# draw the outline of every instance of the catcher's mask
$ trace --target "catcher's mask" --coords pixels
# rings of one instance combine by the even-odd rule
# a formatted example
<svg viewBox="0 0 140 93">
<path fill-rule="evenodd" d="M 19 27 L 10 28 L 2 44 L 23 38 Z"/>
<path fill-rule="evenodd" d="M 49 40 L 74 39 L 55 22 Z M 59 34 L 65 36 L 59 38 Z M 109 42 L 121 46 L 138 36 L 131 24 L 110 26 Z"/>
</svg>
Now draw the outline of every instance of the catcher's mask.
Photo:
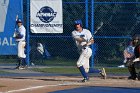
<svg viewBox="0 0 140 93">
<path fill-rule="evenodd" d="M 133 45 L 136 46 L 139 44 L 140 44 L 140 34 L 136 34 L 132 37 L 133 41 Z"/>
<path fill-rule="evenodd" d="M 74 23 L 74 27 L 77 25 L 81 25 L 79 26 L 83 27 L 83 25 L 81 20 L 75 20 Z"/>
</svg>

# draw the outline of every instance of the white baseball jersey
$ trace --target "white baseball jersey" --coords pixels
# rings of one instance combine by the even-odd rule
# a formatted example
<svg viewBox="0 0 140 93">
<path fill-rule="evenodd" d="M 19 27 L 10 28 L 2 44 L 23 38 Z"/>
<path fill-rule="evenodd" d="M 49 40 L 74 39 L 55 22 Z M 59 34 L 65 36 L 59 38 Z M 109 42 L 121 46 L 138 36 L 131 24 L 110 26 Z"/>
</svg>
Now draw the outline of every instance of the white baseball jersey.
<svg viewBox="0 0 140 93">
<path fill-rule="evenodd" d="M 84 46 L 87 42 L 91 41 L 89 40 L 93 38 L 90 31 L 86 29 L 82 29 L 84 30 L 81 32 L 79 32 L 75 30 L 72 32 L 72 36 L 74 39 L 79 38 L 80 38 L 82 35 L 85 40 L 86 41 L 80 42 L 79 42 L 75 40 L 76 46 L 77 46 L 79 51 L 81 51 L 83 48 L 83 44 Z M 87 47 L 89 47 L 88 45 Z"/>
<path fill-rule="evenodd" d="M 17 33 L 19 33 L 24 36 L 20 39 L 16 39 L 16 41 L 25 41 L 26 34 L 26 30 L 24 26 L 22 25 L 18 28 Z"/>
<path fill-rule="evenodd" d="M 22 36 L 23 34 L 23 37 L 19 39 L 16 39 L 16 40 L 18 43 L 18 57 L 21 58 L 26 58 L 25 51 L 24 53 L 25 49 L 25 45 L 26 45 L 25 39 L 26 35 L 26 30 L 24 26 L 23 25 L 19 27 L 18 30 L 18 34 L 19 32 Z"/>
<path fill-rule="evenodd" d="M 90 31 L 86 29 L 83 29 L 82 32 L 79 32 L 75 30 L 72 32 L 72 36 L 75 40 L 76 45 L 78 49 L 80 52 L 80 56 L 77 62 L 77 67 L 83 66 L 86 72 L 90 71 L 89 70 L 89 58 L 91 57 L 92 53 L 92 51 L 90 47 L 89 46 L 83 47 L 83 44 L 84 46 L 87 42 L 91 41 L 89 40 L 93 38 Z M 79 38 L 82 37 L 86 40 L 82 42 L 80 42 L 76 41 L 76 38 Z"/>
</svg>

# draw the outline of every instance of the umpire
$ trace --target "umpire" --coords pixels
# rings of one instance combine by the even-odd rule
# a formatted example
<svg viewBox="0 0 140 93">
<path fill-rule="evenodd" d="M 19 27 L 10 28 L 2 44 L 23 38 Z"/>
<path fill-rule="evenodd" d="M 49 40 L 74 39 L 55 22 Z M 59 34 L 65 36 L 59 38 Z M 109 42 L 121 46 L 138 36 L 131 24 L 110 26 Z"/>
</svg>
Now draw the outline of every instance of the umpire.
<svg viewBox="0 0 140 93">
<path fill-rule="evenodd" d="M 128 79 L 136 80 L 137 77 L 139 80 L 140 77 L 139 76 L 140 72 L 135 71 L 137 70 L 137 67 L 139 70 L 140 66 L 139 68 L 140 64 L 140 34 L 136 34 L 132 37 L 133 41 L 133 45 L 135 48 L 134 49 L 134 53 L 135 57 L 134 55 L 135 58 L 132 63 L 132 60 L 131 62 L 128 66 L 128 69 L 130 73 L 130 77 L 129 75 Z M 139 74 L 138 75 L 138 73 L 139 73 Z"/>
</svg>

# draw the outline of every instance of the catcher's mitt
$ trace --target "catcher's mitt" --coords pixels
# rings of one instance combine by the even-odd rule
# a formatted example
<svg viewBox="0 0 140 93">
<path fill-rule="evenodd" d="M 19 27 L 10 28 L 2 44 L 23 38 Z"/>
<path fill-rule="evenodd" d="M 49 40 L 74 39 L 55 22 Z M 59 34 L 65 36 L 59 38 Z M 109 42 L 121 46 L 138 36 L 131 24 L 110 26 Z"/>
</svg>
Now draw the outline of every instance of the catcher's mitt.
<svg viewBox="0 0 140 93">
<path fill-rule="evenodd" d="M 17 32 L 14 32 L 13 37 L 17 39 L 21 39 L 23 36 L 23 35 Z"/>
</svg>

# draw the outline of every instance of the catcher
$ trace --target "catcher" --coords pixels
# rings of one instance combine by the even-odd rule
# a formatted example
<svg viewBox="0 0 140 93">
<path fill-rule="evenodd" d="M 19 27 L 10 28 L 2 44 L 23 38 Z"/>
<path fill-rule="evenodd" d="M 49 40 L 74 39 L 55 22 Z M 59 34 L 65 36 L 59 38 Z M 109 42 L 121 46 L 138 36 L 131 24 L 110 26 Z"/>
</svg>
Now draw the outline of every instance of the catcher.
<svg viewBox="0 0 140 93">
<path fill-rule="evenodd" d="M 25 48 L 26 42 L 25 43 L 26 29 L 25 28 L 22 24 L 21 18 L 20 20 L 19 18 L 16 22 L 18 26 L 18 28 L 14 33 L 13 37 L 16 39 L 18 47 L 18 67 L 17 65 L 16 69 L 25 69 L 26 66 L 27 68 L 26 60 L 26 56 L 24 50 L 25 52 Z"/>
<path fill-rule="evenodd" d="M 140 68 L 140 34 L 136 34 L 132 37 L 133 41 L 133 46 L 135 47 L 134 50 L 134 58 L 129 60 L 126 62 L 126 66 L 127 66 L 130 73 L 130 77 L 129 75 L 128 79 L 136 80 L 137 77 L 140 81 L 140 72 L 138 71 Z"/>
</svg>

